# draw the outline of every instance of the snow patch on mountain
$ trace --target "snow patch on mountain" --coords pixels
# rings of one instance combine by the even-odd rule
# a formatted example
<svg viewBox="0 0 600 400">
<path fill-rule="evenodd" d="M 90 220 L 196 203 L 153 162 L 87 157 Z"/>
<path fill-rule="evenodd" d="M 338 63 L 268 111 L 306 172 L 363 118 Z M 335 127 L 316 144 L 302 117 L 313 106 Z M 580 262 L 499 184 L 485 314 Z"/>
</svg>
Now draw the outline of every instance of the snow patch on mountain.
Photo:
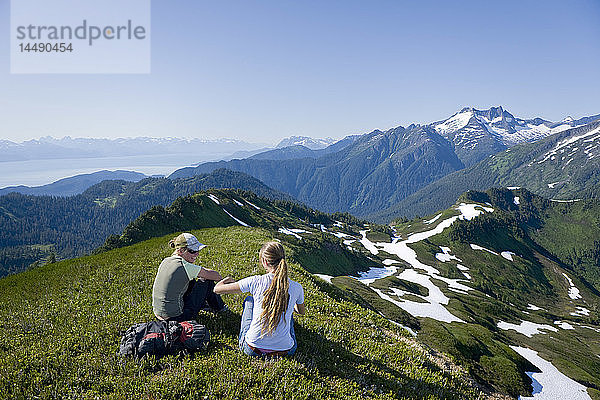
<svg viewBox="0 0 600 400">
<path fill-rule="evenodd" d="M 486 251 L 490 253 L 496 255 L 500 255 L 494 251 L 488 249 L 475 244 L 470 244 L 470 247 L 474 250 L 481 250 Z"/>
<path fill-rule="evenodd" d="M 450 248 L 442 246 L 439 247 L 442 251 L 442 253 L 437 253 L 435 254 L 435 258 L 442 262 L 448 262 L 454 259 L 460 262 L 462 262 L 462 260 L 455 256 L 450 254 Z"/>
<path fill-rule="evenodd" d="M 457 208 L 461 213 L 458 219 L 465 220 L 470 220 L 478 216 L 484 212 L 492 212 L 495 210 L 490 207 L 485 207 L 478 204 L 469 204 L 461 203 Z"/>
<path fill-rule="evenodd" d="M 556 182 L 547 184 L 548 188 L 553 189 L 559 184 L 563 182 L 559 181 L 558 181 Z"/>
<path fill-rule="evenodd" d="M 554 321 L 554 324 L 559 326 L 562 329 L 569 330 L 573 330 L 575 329 L 574 326 L 565 321 Z"/>
<path fill-rule="evenodd" d="M 244 199 L 246 202 L 247 203 L 251 206 L 258 210 L 261 210 L 261 208 L 255 205 L 249 201 L 245 199 Z"/>
<path fill-rule="evenodd" d="M 533 389 L 533 397 L 528 397 L 520 396 L 518 400 L 555 400 L 559 399 L 580 400 L 591 400 L 586 387 L 561 373 L 552 363 L 540 357 L 536 351 L 527 348 L 515 346 L 509 346 L 516 352 L 526 359 L 539 369 L 542 372 L 527 372 L 527 375 L 531 377 Z"/>
<path fill-rule="evenodd" d="M 368 250 L 374 255 L 378 255 L 379 251 L 375 245 L 376 244 L 372 242 L 368 239 L 366 234 L 368 230 L 362 230 L 358 232 L 361 234 L 362 238 L 360 239 L 360 243 Z"/>
<path fill-rule="evenodd" d="M 293 236 L 299 239 L 302 239 L 302 237 L 296 233 L 289 229 L 283 228 L 279 228 L 278 230 L 279 232 L 284 234 Z"/>
<path fill-rule="evenodd" d="M 543 163 L 549 160 L 554 160 L 559 154 L 563 154 L 570 151 L 572 154 L 578 150 L 581 144 L 572 145 L 579 141 L 589 137 L 588 141 L 598 141 L 600 144 L 600 127 L 599 127 L 584 134 L 570 137 L 559 142 L 554 148 L 543 155 L 541 160 L 536 162 L 539 164 Z M 588 149 L 588 153 L 591 151 L 592 150 Z"/>
<path fill-rule="evenodd" d="M 578 299 L 582 298 L 582 297 L 579 290 L 574 284 L 570 277 L 567 274 L 563 273 L 563 275 L 568 281 L 570 287 L 569 288 L 568 293 L 570 298 L 573 299 Z"/>
<path fill-rule="evenodd" d="M 224 208 L 223 210 L 224 212 L 239 224 L 246 227 L 250 227 L 251 226 L 247 224 L 235 217 L 227 211 Z"/>
<path fill-rule="evenodd" d="M 506 330 L 514 330 L 530 338 L 534 335 L 539 334 L 543 334 L 548 333 L 541 330 L 545 330 L 555 332 L 559 330 L 551 325 L 543 324 L 539 324 L 532 322 L 523 320 L 519 325 L 514 324 L 502 321 L 499 321 L 497 325 L 499 329 Z"/>
<path fill-rule="evenodd" d="M 589 316 L 590 314 L 590 310 L 584 307 L 579 306 L 577 307 L 575 312 L 571 312 L 570 315 L 577 316 Z"/>
</svg>

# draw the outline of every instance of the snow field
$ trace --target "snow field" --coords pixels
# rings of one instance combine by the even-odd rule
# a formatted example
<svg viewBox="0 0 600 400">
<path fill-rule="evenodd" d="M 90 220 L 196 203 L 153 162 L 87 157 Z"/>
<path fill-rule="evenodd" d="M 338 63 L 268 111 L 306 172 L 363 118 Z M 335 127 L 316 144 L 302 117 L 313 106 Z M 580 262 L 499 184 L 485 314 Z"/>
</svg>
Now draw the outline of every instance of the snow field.
<svg viewBox="0 0 600 400">
<path fill-rule="evenodd" d="M 465 294 L 472 288 L 461 283 L 459 279 L 452 279 L 441 276 L 439 271 L 434 267 L 418 261 L 416 252 L 407 245 L 411 243 L 415 243 L 441 233 L 446 228 L 459 219 L 470 220 L 484 212 L 493 212 L 494 208 L 473 204 L 461 203 L 456 209 L 460 212 L 459 216 L 454 216 L 442 221 L 433 229 L 412 234 L 405 240 L 393 239 L 391 243 L 384 242 L 378 243 L 371 242 L 366 236 L 367 229 L 360 231 L 362 237 L 360 243 L 375 256 L 381 250 L 396 256 L 414 267 L 403 270 L 397 277 L 404 280 L 416 283 L 428 289 L 428 296 L 420 296 L 426 303 L 402 299 L 396 300 L 380 290 L 373 289 L 384 299 L 390 301 L 414 316 L 431 318 L 444 322 L 464 322 L 446 309 L 449 299 L 438 286 L 434 284 L 433 279 L 445 282 L 450 290 L 458 293 Z M 368 285 L 378 279 L 395 274 L 398 269 L 390 265 L 384 268 L 377 267 L 359 275 L 358 279 Z M 442 253 L 438 253 L 443 260 L 459 259 L 451 255 L 449 248 L 441 247 Z M 472 279 L 469 275 L 463 272 L 468 279 Z M 398 292 L 394 292 L 392 287 L 391 292 L 398 296 Z"/>
</svg>

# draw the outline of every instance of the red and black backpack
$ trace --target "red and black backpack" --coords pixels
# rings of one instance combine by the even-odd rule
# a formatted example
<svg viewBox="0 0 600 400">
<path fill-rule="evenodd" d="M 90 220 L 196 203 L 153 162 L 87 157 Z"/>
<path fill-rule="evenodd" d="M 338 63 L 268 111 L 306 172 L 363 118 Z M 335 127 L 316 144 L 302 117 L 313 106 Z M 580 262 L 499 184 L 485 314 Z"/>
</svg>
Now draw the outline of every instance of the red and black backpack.
<svg viewBox="0 0 600 400">
<path fill-rule="evenodd" d="M 138 358 L 148 355 L 154 355 L 158 357 L 179 352 L 193 352 L 206 350 L 211 336 L 205 326 L 200 324 L 193 320 L 180 322 L 170 321 L 153 321 L 135 324 L 122 334 L 119 352 L 120 356 L 132 356 Z"/>
</svg>

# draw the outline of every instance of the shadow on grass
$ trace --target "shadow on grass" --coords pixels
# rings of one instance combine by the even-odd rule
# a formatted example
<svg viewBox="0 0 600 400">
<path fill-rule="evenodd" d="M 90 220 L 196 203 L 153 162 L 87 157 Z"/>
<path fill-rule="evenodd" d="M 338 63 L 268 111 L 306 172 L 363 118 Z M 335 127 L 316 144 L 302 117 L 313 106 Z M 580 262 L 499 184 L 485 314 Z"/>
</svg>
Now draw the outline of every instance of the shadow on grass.
<svg viewBox="0 0 600 400">
<path fill-rule="evenodd" d="M 425 382 L 425 375 L 423 380 L 411 377 L 399 370 L 389 366 L 380 359 L 367 357 L 354 353 L 341 344 L 328 339 L 319 333 L 296 324 L 296 333 L 298 340 L 298 348 L 295 359 L 310 369 L 316 369 L 320 375 L 352 380 L 363 388 L 373 390 L 380 393 L 392 392 L 399 396 L 407 396 L 417 399 L 430 398 L 432 394 L 444 398 L 460 398 L 452 390 L 437 383 Z M 424 362 L 420 361 L 423 369 L 435 372 L 441 370 L 438 366 L 430 362 Z"/>
<path fill-rule="evenodd" d="M 296 336 L 298 341 L 298 349 L 293 359 L 302 364 L 309 370 L 316 371 L 320 377 L 333 377 L 344 380 L 351 380 L 364 389 L 378 393 L 385 393 L 392 392 L 399 396 L 407 396 L 417 399 L 429 398 L 433 395 L 442 398 L 460 398 L 452 389 L 436 383 L 426 382 L 429 371 L 436 372 L 441 371 L 439 367 L 431 362 L 418 358 L 420 364 L 425 373 L 422 379 L 411 377 L 404 372 L 389 366 L 382 360 L 375 357 L 371 358 L 354 353 L 342 344 L 328 339 L 320 333 L 302 326 L 296 322 L 295 327 Z M 201 313 L 198 318 L 199 322 L 207 325 L 214 339 L 208 349 L 209 353 L 219 349 L 225 349 L 239 352 L 238 348 L 225 343 L 224 336 L 237 341 L 242 317 L 236 313 L 227 313 L 227 315 L 205 315 Z"/>
</svg>

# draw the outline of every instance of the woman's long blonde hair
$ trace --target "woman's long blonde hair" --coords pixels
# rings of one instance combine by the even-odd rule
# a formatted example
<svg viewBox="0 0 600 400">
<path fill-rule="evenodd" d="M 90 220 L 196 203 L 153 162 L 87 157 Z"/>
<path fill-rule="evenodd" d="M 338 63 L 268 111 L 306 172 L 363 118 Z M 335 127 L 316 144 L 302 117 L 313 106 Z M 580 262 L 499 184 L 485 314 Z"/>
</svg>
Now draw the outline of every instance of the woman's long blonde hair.
<svg viewBox="0 0 600 400">
<path fill-rule="evenodd" d="M 289 295 L 288 267 L 285 258 L 285 252 L 283 246 L 277 242 L 269 242 L 264 244 L 260 250 L 259 255 L 260 261 L 264 260 L 269 266 L 274 268 L 274 276 L 269 287 L 264 293 L 262 304 L 263 311 L 260 316 L 262 326 L 260 331 L 263 335 L 268 334 L 272 334 L 283 317 L 288 307 Z"/>
</svg>

